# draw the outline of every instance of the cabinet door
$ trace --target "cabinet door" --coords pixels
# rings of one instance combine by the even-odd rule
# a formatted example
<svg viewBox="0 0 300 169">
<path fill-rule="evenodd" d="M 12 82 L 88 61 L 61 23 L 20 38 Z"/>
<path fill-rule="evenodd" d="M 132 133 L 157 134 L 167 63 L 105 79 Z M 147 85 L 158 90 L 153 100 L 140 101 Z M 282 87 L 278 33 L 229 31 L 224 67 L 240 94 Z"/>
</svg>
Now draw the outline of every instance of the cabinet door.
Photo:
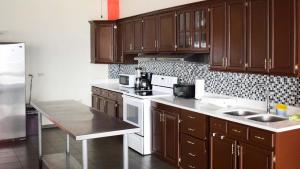
<svg viewBox="0 0 300 169">
<path fill-rule="evenodd" d="M 93 94 L 92 97 L 92 108 L 98 111 L 99 111 L 99 103 L 98 96 Z"/>
<path fill-rule="evenodd" d="M 155 16 L 148 16 L 143 18 L 143 52 L 146 53 L 155 53 L 157 50 L 157 17 Z"/>
<path fill-rule="evenodd" d="M 210 145 L 211 157 L 210 155 L 211 168 L 209 169 L 236 169 L 236 157 L 235 153 L 236 141 L 229 139 L 226 138 L 222 139 L 221 138 L 216 136 L 212 136 L 210 140 Z"/>
<path fill-rule="evenodd" d="M 125 52 L 132 52 L 134 49 L 134 25 L 132 21 L 124 23 L 124 48 Z"/>
<path fill-rule="evenodd" d="M 141 52 L 142 50 L 142 20 L 136 20 L 134 23 L 134 51 L 137 52 Z"/>
<path fill-rule="evenodd" d="M 247 54 L 247 59 L 248 65 L 247 70 L 251 71 L 252 72 L 267 72 L 267 61 L 269 57 L 269 0 L 250 0 L 249 3 L 247 13 L 247 26 L 249 29 L 247 32 L 247 45 L 248 49 Z"/>
<path fill-rule="evenodd" d="M 106 106 L 107 106 L 106 108 L 106 112 L 108 116 L 114 117 L 118 116 L 116 115 L 117 113 L 117 105 L 116 101 L 112 101 L 114 100 L 107 99 L 106 102 Z"/>
<path fill-rule="evenodd" d="M 123 120 L 123 104 L 118 103 L 117 112 L 117 118 L 121 120 Z"/>
<path fill-rule="evenodd" d="M 99 105 L 99 112 L 104 113 L 106 113 L 107 107 L 106 99 L 102 97 L 98 97 Z"/>
<path fill-rule="evenodd" d="M 245 5 L 246 1 L 244 0 L 229 0 L 227 4 L 227 53 L 226 68 L 229 70 L 245 70 L 246 50 L 246 7 Z"/>
<path fill-rule="evenodd" d="M 170 13 L 160 14 L 158 17 L 158 50 L 161 52 L 172 52 L 176 50 L 175 46 L 176 40 L 176 25 L 175 12 L 168 12 Z"/>
<path fill-rule="evenodd" d="M 171 163 L 175 166 L 178 166 L 179 153 L 179 126 L 178 122 L 179 120 L 179 116 L 177 113 L 165 112 L 164 113 L 164 123 L 165 137 L 164 135 L 165 141 L 164 140 L 165 150 L 165 159 Z"/>
<path fill-rule="evenodd" d="M 185 10 L 183 11 L 178 11 L 177 18 L 177 38 L 178 50 L 189 50 L 192 46 L 192 11 L 190 10 Z"/>
<path fill-rule="evenodd" d="M 161 111 L 154 109 L 152 109 L 152 152 L 162 157 L 163 157 L 164 152 L 163 137 L 164 132 L 163 130 L 163 126 L 162 117 L 163 113 Z"/>
<path fill-rule="evenodd" d="M 240 146 L 240 156 L 239 161 L 240 169 L 272 169 L 274 168 L 273 163 L 273 153 L 270 151 L 269 151 L 259 148 L 249 145 L 241 143 Z"/>
<path fill-rule="evenodd" d="M 270 72 L 274 74 L 283 75 L 292 75 L 296 74 L 295 69 L 296 62 L 295 43 L 295 12 L 294 8 L 295 4 L 295 0 L 271 0 L 271 23 L 272 45 L 271 57 L 269 61 L 270 67 Z"/>
<path fill-rule="evenodd" d="M 208 54 L 209 48 L 209 16 L 208 7 L 204 7 L 202 8 L 197 8 L 193 13 L 193 41 L 192 46 L 194 50 L 207 51 Z"/>
<path fill-rule="evenodd" d="M 210 23 L 211 35 L 210 33 L 211 38 L 211 42 L 210 40 L 211 45 L 210 64 L 212 69 L 224 69 L 224 60 L 226 56 L 226 9 L 225 7 L 226 3 L 224 2 L 218 2 L 220 3 L 215 3 L 211 6 L 210 19 L 211 17 Z"/>
<path fill-rule="evenodd" d="M 113 63 L 114 59 L 113 55 L 114 35 L 114 24 L 100 24 L 102 25 L 98 25 L 95 32 L 96 44 L 96 60 L 95 58 L 96 63 Z"/>
<path fill-rule="evenodd" d="M 123 55 L 123 38 L 124 32 L 123 34 L 124 28 L 123 30 L 124 24 L 122 23 L 118 23 L 116 28 L 114 29 L 115 33 L 115 47 L 114 62 L 117 63 L 123 63 L 124 56 Z"/>
</svg>

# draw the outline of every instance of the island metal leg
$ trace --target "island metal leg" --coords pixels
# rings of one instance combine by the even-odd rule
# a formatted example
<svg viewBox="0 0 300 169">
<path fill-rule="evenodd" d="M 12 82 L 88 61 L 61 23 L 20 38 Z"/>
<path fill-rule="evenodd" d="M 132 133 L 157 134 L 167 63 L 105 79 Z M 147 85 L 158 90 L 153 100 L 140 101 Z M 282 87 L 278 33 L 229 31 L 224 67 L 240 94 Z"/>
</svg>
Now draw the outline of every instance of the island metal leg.
<svg viewBox="0 0 300 169">
<path fill-rule="evenodd" d="M 128 169 L 129 165 L 128 160 L 128 136 L 129 135 L 125 134 L 123 136 L 123 169 Z"/>
<path fill-rule="evenodd" d="M 83 164 L 83 169 L 88 169 L 88 153 L 87 144 L 87 140 L 82 140 L 82 163 L 83 161 L 82 166 Z"/>
<path fill-rule="evenodd" d="M 69 155 L 70 153 L 70 138 L 68 133 L 66 136 L 66 154 Z"/>
<path fill-rule="evenodd" d="M 40 112 L 38 112 L 38 145 L 39 151 L 38 149 L 39 153 L 39 168 L 42 168 L 42 116 Z"/>
</svg>

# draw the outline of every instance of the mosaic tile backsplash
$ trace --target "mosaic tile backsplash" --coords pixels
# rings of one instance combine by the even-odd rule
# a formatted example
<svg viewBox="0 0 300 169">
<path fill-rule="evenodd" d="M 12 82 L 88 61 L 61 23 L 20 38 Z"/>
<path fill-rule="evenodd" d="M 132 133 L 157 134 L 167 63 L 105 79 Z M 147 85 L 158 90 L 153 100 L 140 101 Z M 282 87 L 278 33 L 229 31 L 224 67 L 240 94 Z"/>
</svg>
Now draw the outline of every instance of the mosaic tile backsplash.
<svg viewBox="0 0 300 169">
<path fill-rule="evenodd" d="M 211 71 L 209 69 L 209 65 L 188 62 L 176 61 L 139 61 L 138 65 L 119 65 L 117 64 L 109 65 L 109 78 L 118 78 L 118 73 L 135 74 L 135 67 L 139 66 L 143 68 L 143 71 L 151 72 L 155 74 L 170 76 L 175 76 L 179 77 L 182 83 L 194 83 L 195 79 L 205 79 L 205 91 L 207 92 L 226 95 L 237 97 L 263 101 L 266 99 L 265 92 L 268 86 L 272 91 L 271 98 L 274 102 L 287 104 L 293 106 L 300 106 L 300 78 L 277 76 L 258 75 L 254 74 L 240 73 L 234 73 Z"/>
</svg>

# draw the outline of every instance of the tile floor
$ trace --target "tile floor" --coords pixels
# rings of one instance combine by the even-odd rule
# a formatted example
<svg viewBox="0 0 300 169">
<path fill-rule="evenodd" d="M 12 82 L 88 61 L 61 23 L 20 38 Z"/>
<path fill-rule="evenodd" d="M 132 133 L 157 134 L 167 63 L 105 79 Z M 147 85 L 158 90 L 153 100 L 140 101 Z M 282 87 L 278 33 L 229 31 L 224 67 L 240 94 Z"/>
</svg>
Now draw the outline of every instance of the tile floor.
<svg viewBox="0 0 300 169">
<path fill-rule="evenodd" d="M 25 141 L 20 141 L 13 143 L 0 143 L 0 169 L 38 169 L 38 141 L 36 136 L 30 137 Z M 89 169 L 122 169 L 122 137 L 109 137 L 111 138 L 96 139 L 88 142 L 89 158 Z M 129 168 L 132 169 L 175 169 L 152 155 L 146 156 L 142 156 L 130 149 L 129 154 Z M 43 148 L 44 154 L 57 153 L 64 152 L 65 148 L 65 136 L 60 130 L 56 129 L 43 129 Z M 71 139 L 70 144 L 70 149 L 71 153 L 75 158 L 81 162 L 81 143 L 75 141 Z"/>
</svg>

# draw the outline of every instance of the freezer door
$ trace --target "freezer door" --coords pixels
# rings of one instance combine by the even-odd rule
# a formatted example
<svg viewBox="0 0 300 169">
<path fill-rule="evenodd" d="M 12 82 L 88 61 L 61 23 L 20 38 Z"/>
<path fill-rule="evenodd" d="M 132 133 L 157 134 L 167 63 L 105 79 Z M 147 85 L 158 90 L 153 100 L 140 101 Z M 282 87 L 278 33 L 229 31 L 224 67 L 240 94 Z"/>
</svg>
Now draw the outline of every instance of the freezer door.
<svg viewBox="0 0 300 169">
<path fill-rule="evenodd" d="M 12 43 L 8 44 L 0 44 L 0 140 L 5 140 L 24 137 L 26 136 L 26 130 L 25 107 L 25 47 L 24 43 Z"/>
</svg>

